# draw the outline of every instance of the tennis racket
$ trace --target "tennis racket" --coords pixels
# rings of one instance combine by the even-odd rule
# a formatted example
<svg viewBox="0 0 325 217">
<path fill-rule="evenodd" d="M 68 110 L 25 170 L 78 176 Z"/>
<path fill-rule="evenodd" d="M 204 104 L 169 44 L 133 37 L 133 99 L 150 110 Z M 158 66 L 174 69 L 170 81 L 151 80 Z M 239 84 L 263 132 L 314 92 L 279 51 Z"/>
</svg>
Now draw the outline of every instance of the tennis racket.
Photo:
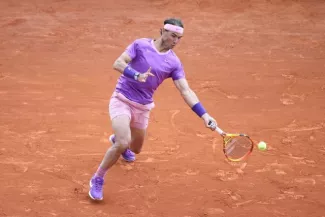
<svg viewBox="0 0 325 217">
<path fill-rule="evenodd" d="M 248 135 L 240 133 L 225 133 L 223 130 L 216 126 L 215 131 L 223 137 L 223 151 L 226 157 L 229 161 L 236 162 L 242 161 L 246 159 L 252 152 L 254 147 L 254 143 L 250 138 Z M 212 121 L 209 125 L 213 124 Z"/>
</svg>

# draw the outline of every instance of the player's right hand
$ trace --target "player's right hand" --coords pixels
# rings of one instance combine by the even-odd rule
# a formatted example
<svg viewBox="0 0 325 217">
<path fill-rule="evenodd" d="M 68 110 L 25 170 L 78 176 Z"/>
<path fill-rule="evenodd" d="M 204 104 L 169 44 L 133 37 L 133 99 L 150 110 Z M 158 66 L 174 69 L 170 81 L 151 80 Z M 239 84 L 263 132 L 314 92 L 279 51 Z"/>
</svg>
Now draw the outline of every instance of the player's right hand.
<svg viewBox="0 0 325 217">
<path fill-rule="evenodd" d="M 155 75 L 151 73 L 151 67 L 149 67 L 149 68 L 145 73 L 141 73 L 138 78 L 137 80 L 140 82 L 146 82 L 147 78 L 150 76 L 155 76 Z"/>
<path fill-rule="evenodd" d="M 207 113 L 205 113 L 201 118 L 203 119 L 206 127 L 211 129 L 213 131 L 216 129 L 217 125 L 217 124 L 216 120 Z"/>
</svg>

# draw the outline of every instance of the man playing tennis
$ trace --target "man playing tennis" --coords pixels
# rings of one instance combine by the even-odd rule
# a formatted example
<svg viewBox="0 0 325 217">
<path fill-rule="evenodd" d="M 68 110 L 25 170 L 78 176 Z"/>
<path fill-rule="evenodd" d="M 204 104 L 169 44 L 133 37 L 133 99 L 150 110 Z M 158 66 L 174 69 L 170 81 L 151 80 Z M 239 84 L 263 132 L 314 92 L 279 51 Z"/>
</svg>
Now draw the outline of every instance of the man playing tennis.
<svg viewBox="0 0 325 217">
<path fill-rule="evenodd" d="M 143 38 L 135 40 L 132 44 L 130 44 L 117 60 L 113 64 L 114 69 L 122 74 L 121 75 L 109 103 L 109 112 L 112 124 L 114 134 L 110 136 L 110 141 L 112 145 L 107 151 L 103 159 L 96 172 L 90 180 L 90 187 L 89 196 L 95 200 L 103 200 L 103 191 L 104 177 L 108 169 L 114 165 L 121 155 L 126 161 L 131 162 L 135 160 L 135 155 L 140 153 L 144 140 L 149 119 L 150 110 L 154 108 L 153 95 L 158 86 L 167 78 L 172 78 L 176 87 L 186 102 L 196 114 L 204 120 L 205 126 L 213 130 L 216 126 L 216 122 L 206 111 L 195 94 L 190 88 L 186 79 L 182 64 L 180 60 L 172 50 L 182 37 L 184 28 L 181 20 L 172 18 L 164 21 L 164 26 L 161 30 L 161 36 L 156 39 Z"/>
</svg>

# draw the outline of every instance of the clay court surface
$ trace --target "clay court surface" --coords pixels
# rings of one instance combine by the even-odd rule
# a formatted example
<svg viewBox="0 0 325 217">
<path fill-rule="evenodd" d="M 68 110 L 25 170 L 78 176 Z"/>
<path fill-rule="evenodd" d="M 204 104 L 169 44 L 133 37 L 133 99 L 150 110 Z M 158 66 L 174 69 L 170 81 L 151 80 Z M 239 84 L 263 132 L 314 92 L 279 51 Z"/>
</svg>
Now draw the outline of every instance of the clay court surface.
<svg viewBox="0 0 325 217">
<path fill-rule="evenodd" d="M 0 216 L 13 217 L 48 217 L 52 216 L 69 217 L 148 217 L 263 216 L 320 217 L 325 215 L 324 193 L 325 189 L 325 52 L 325 2 L 321 0 L 300 1 L 262 0 L 251 1 L 201 0 L 158 0 L 116 1 L 29 0 L 25 1 L 0 1 L 0 187 Z M 221 149 L 221 138 L 215 133 L 205 129 L 203 123 L 185 104 L 171 81 L 165 81 L 155 94 L 156 107 L 153 111 L 144 147 L 136 162 L 129 164 L 120 160 L 107 174 L 103 203 L 93 203 L 88 197 L 88 182 L 109 146 L 108 137 L 112 131 L 107 111 L 109 100 L 119 74 L 112 69 L 113 62 L 133 39 L 145 37 L 158 37 L 164 19 L 172 16 L 182 17 L 185 25 L 185 36 L 175 50 L 183 62 L 189 83 L 210 113 L 224 130 L 232 132 L 245 132 L 257 140 L 265 140 L 269 145 L 269 150 L 265 152 L 255 150 L 240 172 L 237 167 L 226 162 Z"/>
</svg>

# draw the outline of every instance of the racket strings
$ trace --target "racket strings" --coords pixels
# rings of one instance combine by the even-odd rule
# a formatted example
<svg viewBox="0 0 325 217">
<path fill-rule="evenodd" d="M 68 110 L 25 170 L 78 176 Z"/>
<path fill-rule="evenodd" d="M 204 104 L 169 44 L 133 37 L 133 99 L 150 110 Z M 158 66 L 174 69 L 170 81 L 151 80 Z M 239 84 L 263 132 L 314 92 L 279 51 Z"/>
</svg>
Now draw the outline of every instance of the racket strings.
<svg viewBox="0 0 325 217">
<path fill-rule="evenodd" d="M 248 138 L 244 136 L 238 136 L 229 139 L 225 141 L 225 153 L 229 159 L 236 160 L 238 160 L 244 157 L 249 153 L 250 153 L 253 145 L 252 141 Z"/>
</svg>

